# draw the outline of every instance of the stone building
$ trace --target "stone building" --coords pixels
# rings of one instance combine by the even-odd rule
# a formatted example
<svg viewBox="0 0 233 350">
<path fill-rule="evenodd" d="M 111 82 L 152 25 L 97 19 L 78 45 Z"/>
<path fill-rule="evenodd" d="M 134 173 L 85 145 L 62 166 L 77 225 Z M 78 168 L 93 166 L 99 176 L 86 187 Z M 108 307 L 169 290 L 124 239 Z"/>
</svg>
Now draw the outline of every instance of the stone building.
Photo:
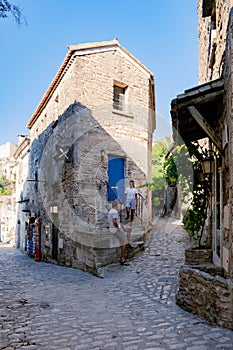
<svg viewBox="0 0 233 350">
<path fill-rule="evenodd" d="M 151 220 L 151 195 L 143 185 L 151 179 L 151 158 L 152 134 L 155 128 L 154 74 L 124 48 L 115 39 L 111 41 L 74 45 L 69 46 L 69 50 L 62 64 L 27 125 L 30 130 L 30 149 L 27 182 L 29 186 L 22 195 L 22 201 L 26 199 L 30 214 L 28 236 L 29 238 L 31 225 L 39 238 L 41 258 L 46 261 L 56 261 L 60 264 L 75 267 L 98 274 L 99 267 L 119 259 L 119 243 L 109 232 L 106 218 L 112 200 L 116 198 L 121 202 L 123 201 L 124 189 L 130 179 L 134 179 L 141 192 L 139 205 L 135 225 L 144 233 Z M 36 219 L 40 221 L 40 229 L 36 228 Z M 124 211 L 122 206 L 122 216 Z"/>
<path fill-rule="evenodd" d="M 190 89 L 179 95 L 172 102 L 172 109 L 171 114 L 175 137 L 180 137 L 187 145 L 191 142 L 205 139 L 209 156 L 208 180 L 211 186 L 211 192 L 206 223 L 206 229 L 211 250 L 202 251 L 199 257 L 195 259 L 196 252 L 190 250 L 186 256 L 186 261 L 179 274 L 179 290 L 177 294 L 177 302 L 186 309 L 206 318 L 211 322 L 233 329 L 233 227 L 232 223 L 233 211 L 232 205 L 233 171 L 232 165 L 233 153 L 233 117 L 232 112 L 233 94 L 232 87 L 233 65 L 233 0 L 198 0 L 198 17 L 199 21 L 198 30 L 199 54 L 199 85 Z"/>
<path fill-rule="evenodd" d="M 3 182 L 3 186 L 6 182 L 7 187 L 3 193 L 0 190 L 0 241 L 14 241 L 15 221 L 16 221 L 15 214 L 16 201 L 15 190 L 15 177 L 16 175 L 14 153 L 16 149 L 16 145 L 11 142 L 8 142 L 0 146 L 0 177 Z M 6 192 L 9 191 L 9 193 Z"/>
<path fill-rule="evenodd" d="M 14 153 L 14 156 L 16 164 L 15 170 L 16 176 L 16 196 L 17 200 L 16 205 L 16 216 L 17 218 L 15 222 L 15 246 L 23 251 L 27 251 L 27 229 L 30 212 L 28 204 L 29 200 L 29 184 L 28 180 L 29 158 L 30 144 L 30 140 L 29 136 L 25 135 L 19 135 L 17 148 Z"/>
</svg>

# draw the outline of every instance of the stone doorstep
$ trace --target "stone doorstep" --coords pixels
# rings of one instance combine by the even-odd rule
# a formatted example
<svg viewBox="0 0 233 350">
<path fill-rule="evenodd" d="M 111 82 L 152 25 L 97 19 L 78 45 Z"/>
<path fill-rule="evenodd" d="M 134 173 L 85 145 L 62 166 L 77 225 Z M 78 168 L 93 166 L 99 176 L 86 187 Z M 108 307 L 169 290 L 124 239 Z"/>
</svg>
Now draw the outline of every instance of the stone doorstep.
<svg viewBox="0 0 233 350">
<path fill-rule="evenodd" d="M 145 241 L 144 242 L 146 233 L 145 233 L 144 229 L 143 231 L 139 231 L 134 229 L 131 234 L 131 238 L 130 242 L 131 248 L 127 247 L 126 254 L 127 260 L 130 259 L 131 259 L 138 253 L 144 249 Z M 113 261 L 107 265 L 101 265 L 98 269 L 97 267 L 96 275 L 99 277 L 104 277 L 104 272 L 103 268 L 109 265 L 115 264 L 116 262 L 115 260 Z M 119 258 L 117 258 L 117 264 L 119 264 Z M 118 247 L 119 249 L 119 245 L 118 243 Z"/>
<path fill-rule="evenodd" d="M 97 276 L 102 277 L 102 268 L 106 266 L 111 265 L 116 263 L 119 264 L 120 250 L 119 241 L 114 234 L 107 229 L 99 231 L 91 232 L 76 232 L 76 235 L 73 235 L 73 240 L 78 247 L 79 245 L 79 254 L 81 251 L 81 255 L 77 258 L 73 259 L 73 261 L 69 261 L 68 265 L 82 270 L 93 274 Z M 136 228 L 136 226 L 132 231 L 130 243 L 133 247 L 127 247 L 127 259 L 131 259 L 136 254 L 144 249 L 145 240 L 147 231 L 146 231 L 140 227 Z M 67 261 L 60 262 L 59 264 L 67 266 Z"/>
<path fill-rule="evenodd" d="M 131 235 L 131 241 L 133 242 L 142 240 L 144 241 L 144 239 L 143 239 L 145 234 L 145 233 L 144 229 L 143 231 L 138 231 L 140 230 L 133 229 Z"/>
<path fill-rule="evenodd" d="M 127 262 L 135 256 L 139 252 L 144 250 L 144 246 L 145 244 L 144 240 L 141 240 L 142 236 L 143 238 L 145 234 L 143 231 L 139 237 L 139 234 L 135 234 L 132 239 L 139 238 L 139 240 L 131 240 L 130 245 L 131 243 L 131 248 L 127 247 L 126 254 L 126 256 Z M 96 269 L 97 270 L 93 271 L 94 270 L 88 271 L 94 274 L 98 277 L 104 278 L 106 269 L 108 269 L 109 266 L 119 266 L 120 269 L 121 267 L 119 263 L 119 259 L 120 249 L 117 256 L 117 259 L 113 259 L 112 262 L 103 265 L 101 264 L 97 267 L 96 265 Z"/>
<path fill-rule="evenodd" d="M 116 236 L 107 229 L 105 230 L 97 231 L 92 233 L 88 232 L 77 232 L 73 237 L 73 241 L 81 245 L 86 246 L 93 248 L 106 248 L 104 249 L 120 247 L 119 246 L 119 241 Z M 135 228 L 134 227 L 131 236 L 131 241 L 144 241 L 145 236 L 146 232 L 143 230 L 139 230 Z"/>
</svg>

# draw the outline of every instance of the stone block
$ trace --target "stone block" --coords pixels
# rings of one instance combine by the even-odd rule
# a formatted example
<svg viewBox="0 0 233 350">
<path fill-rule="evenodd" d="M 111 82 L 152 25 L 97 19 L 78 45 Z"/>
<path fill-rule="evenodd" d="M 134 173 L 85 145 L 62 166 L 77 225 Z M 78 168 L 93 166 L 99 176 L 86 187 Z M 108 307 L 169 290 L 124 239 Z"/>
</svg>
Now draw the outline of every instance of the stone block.
<svg viewBox="0 0 233 350">
<path fill-rule="evenodd" d="M 199 248 L 193 248 L 185 250 L 185 264 L 188 265 L 198 265 L 208 263 L 212 263 L 212 258 L 213 254 L 212 249 L 204 248 L 203 249 Z"/>
</svg>

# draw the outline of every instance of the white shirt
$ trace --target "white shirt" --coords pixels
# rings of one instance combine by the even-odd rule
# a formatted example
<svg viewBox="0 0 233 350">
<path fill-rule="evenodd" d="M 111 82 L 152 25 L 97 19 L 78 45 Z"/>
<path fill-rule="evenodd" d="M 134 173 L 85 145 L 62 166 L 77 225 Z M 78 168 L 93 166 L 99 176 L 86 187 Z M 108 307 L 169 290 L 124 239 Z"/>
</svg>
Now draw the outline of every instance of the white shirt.
<svg viewBox="0 0 233 350">
<path fill-rule="evenodd" d="M 125 191 L 125 193 L 127 196 L 127 201 L 132 201 L 130 200 L 135 199 L 135 195 L 138 193 L 138 189 L 134 187 L 130 188 L 131 187 L 127 187 Z"/>
</svg>

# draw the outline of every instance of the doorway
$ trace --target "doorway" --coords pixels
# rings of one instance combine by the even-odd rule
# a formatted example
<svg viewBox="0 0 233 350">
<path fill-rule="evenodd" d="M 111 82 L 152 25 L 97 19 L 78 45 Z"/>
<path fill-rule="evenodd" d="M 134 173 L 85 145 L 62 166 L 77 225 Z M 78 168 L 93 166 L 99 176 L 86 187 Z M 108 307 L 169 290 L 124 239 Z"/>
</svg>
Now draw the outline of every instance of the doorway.
<svg viewBox="0 0 233 350">
<path fill-rule="evenodd" d="M 222 226 L 222 175 L 221 168 L 218 163 L 219 163 L 219 159 L 215 159 L 214 176 L 214 192 L 213 213 L 213 261 L 215 265 L 220 266 L 221 266 L 221 248 Z"/>
<path fill-rule="evenodd" d="M 59 231 L 57 227 L 53 224 L 52 225 L 52 258 L 53 260 L 57 260 L 58 258 L 58 233 Z"/>
<path fill-rule="evenodd" d="M 108 156 L 108 179 L 109 177 L 108 184 L 108 201 L 112 201 L 116 199 L 122 202 L 124 201 L 124 197 L 125 169 L 125 159 L 121 157 L 112 156 Z"/>
</svg>

